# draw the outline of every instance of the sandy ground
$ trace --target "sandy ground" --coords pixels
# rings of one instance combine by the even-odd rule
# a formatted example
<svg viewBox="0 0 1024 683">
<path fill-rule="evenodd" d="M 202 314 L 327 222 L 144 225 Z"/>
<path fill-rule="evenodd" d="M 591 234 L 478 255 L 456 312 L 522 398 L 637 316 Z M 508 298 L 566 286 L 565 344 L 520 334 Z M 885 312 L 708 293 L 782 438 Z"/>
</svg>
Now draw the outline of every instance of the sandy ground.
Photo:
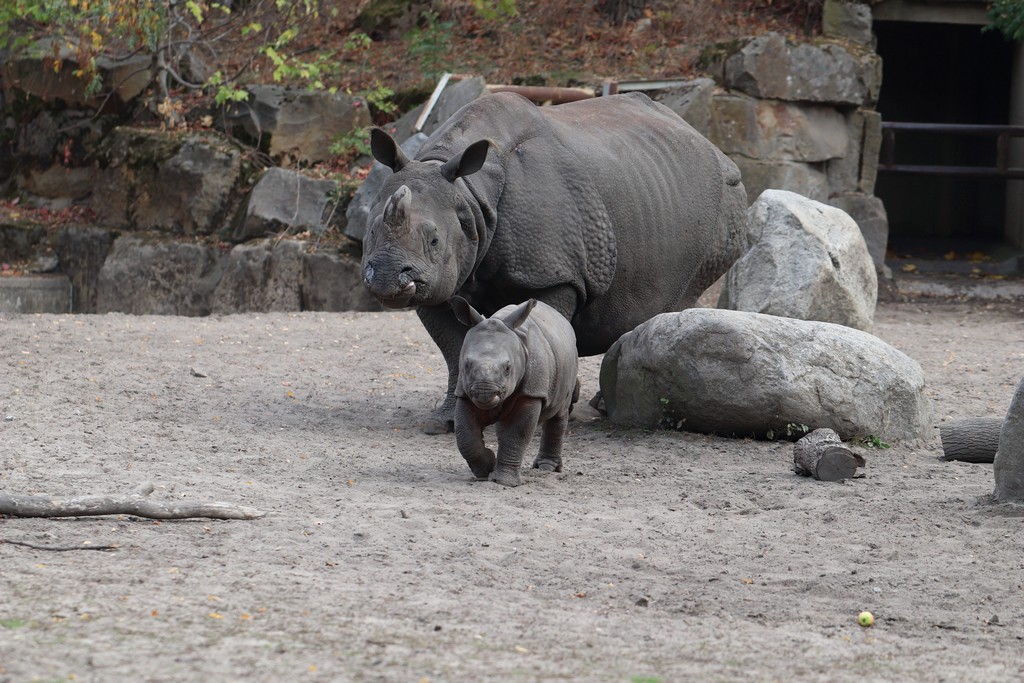
<svg viewBox="0 0 1024 683">
<path fill-rule="evenodd" d="M 61 520 L 0 518 L 0 539 L 49 546 L 117 545 L 116 551 L 46 551 L 0 542 L 0 681 L 558 681 L 648 683 L 679 681 L 1020 681 L 1024 675 L 1024 521 L 1018 511 L 991 503 L 992 466 L 941 462 L 938 430 L 927 442 L 867 451 L 866 477 L 833 485 L 794 476 L 791 444 L 620 429 L 582 415 L 571 423 L 564 474 L 527 473 L 517 490 L 473 480 L 450 437 L 427 437 L 411 427 L 439 398 L 444 378 L 440 356 L 412 313 L 348 314 L 304 313 L 203 318 L 104 316 L 0 316 L 0 489 L 58 496 L 127 492 L 151 480 L 157 500 L 220 500 L 254 506 L 270 513 L 256 521 L 155 521 L 123 516 Z M 922 363 L 938 420 L 1003 415 L 1024 369 L 1023 306 L 904 303 L 879 306 L 876 334 Z M 598 358 L 583 362 L 583 396 L 597 390 Z M 861 609 L 875 613 L 875 627 L 857 626 Z"/>
</svg>

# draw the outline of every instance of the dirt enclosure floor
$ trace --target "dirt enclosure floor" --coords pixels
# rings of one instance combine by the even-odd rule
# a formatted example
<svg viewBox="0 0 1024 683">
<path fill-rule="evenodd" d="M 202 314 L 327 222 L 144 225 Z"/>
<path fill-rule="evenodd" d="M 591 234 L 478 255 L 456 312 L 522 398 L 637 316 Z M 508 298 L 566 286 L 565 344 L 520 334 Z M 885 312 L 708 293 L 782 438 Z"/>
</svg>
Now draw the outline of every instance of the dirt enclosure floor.
<svg viewBox="0 0 1024 683">
<path fill-rule="evenodd" d="M 156 521 L 127 516 L 68 519 L 0 518 L 0 681 L 366 681 L 370 682 L 555 681 L 645 683 L 688 681 L 1019 681 L 1024 679 L 1024 521 L 1021 511 L 992 503 L 992 466 L 941 461 L 938 430 L 924 442 L 866 451 L 865 477 L 834 485 L 794 476 L 791 444 L 616 428 L 584 414 L 571 421 L 563 474 L 528 471 L 517 490 L 473 480 L 450 437 L 423 436 L 412 427 L 440 396 L 445 377 L 441 357 L 412 313 L 398 313 L 276 314 L 202 318 L 105 316 L 0 316 L 0 490 L 27 495 L 127 494 L 146 481 L 157 486 L 151 497 L 165 502 L 219 500 L 260 508 L 270 514 L 253 521 Z M 923 365 L 938 422 L 965 417 L 1002 417 L 1024 372 L 1024 306 L 904 302 L 879 306 L 875 333 Z M 583 361 L 583 396 L 596 392 L 599 357 Z M 116 546 L 116 550 L 41 550 L 10 542 L 52 547 Z M 875 613 L 873 628 L 857 625 L 862 609 Z"/>
</svg>

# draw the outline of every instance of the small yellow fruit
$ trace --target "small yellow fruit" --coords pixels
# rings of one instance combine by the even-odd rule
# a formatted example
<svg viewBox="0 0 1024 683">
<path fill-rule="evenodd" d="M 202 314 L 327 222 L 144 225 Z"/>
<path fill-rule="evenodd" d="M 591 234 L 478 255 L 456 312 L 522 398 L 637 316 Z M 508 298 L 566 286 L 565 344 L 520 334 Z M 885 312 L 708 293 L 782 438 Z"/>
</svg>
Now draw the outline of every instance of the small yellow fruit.
<svg viewBox="0 0 1024 683">
<path fill-rule="evenodd" d="M 863 627 L 869 627 L 873 626 L 874 622 L 874 618 L 873 614 L 869 611 L 862 611 L 858 616 L 858 623 Z"/>
</svg>

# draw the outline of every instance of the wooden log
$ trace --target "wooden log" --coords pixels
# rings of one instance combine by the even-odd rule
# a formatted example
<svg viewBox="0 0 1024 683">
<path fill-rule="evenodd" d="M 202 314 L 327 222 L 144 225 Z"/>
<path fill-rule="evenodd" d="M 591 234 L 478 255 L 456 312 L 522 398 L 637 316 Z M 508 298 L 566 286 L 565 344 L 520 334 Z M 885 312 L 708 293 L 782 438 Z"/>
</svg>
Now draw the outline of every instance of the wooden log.
<svg viewBox="0 0 1024 683">
<path fill-rule="evenodd" d="M 976 463 L 992 463 L 999 445 L 1000 432 L 1004 421 L 1004 418 L 972 418 L 948 422 L 939 427 L 943 453 L 942 459 Z"/>
<path fill-rule="evenodd" d="M 220 502 L 186 502 L 163 503 L 146 498 L 153 490 L 152 484 L 146 483 L 133 494 L 121 496 L 83 496 L 65 499 L 55 499 L 48 496 L 21 495 L 0 493 L 0 515 L 23 517 L 73 517 L 122 514 L 161 520 L 199 518 L 250 520 L 262 517 L 267 514 L 253 508 Z"/>
<path fill-rule="evenodd" d="M 794 471 L 803 476 L 811 476 L 822 481 L 839 481 L 853 477 L 858 467 L 864 467 L 866 463 L 862 456 L 854 453 L 844 445 L 835 431 L 827 428 L 820 428 L 809 433 L 794 444 Z"/>
</svg>

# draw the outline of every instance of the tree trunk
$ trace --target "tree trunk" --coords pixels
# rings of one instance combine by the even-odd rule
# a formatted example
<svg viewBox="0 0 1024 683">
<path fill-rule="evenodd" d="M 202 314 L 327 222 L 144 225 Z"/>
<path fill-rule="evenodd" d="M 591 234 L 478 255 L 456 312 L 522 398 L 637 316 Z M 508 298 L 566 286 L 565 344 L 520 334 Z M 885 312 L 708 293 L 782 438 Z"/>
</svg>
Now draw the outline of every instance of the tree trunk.
<svg viewBox="0 0 1024 683">
<path fill-rule="evenodd" d="M 642 17 L 646 4 L 646 0 L 601 0 L 598 6 L 598 11 L 606 20 L 614 25 L 621 25 L 627 20 L 634 21 Z"/>
<path fill-rule="evenodd" d="M 1008 502 L 1024 503 L 1024 378 L 1018 386 L 1001 429 L 998 450 L 994 458 L 995 496 L 999 501 Z"/>
<path fill-rule="evenodd" d="M 822 481 L 839 481 L 852 477 L 858 468 L 866 465 L 863 457 L 854 453 L 844 445 L 835 431 L 827 428 L 813 430 L 794 444 L 794 472 L 804 476 L 811 476 Z"/>
<path fill-rule="evenodd" d="M 1000 432 L 1004 421 L 1002 418 L 972 418 L 949 422 L 940 426 L 940 436 L 943 449 L 943 459 L 975 463 L 989 463 L 993 462 L 999 443 Z"/>
</svg>

